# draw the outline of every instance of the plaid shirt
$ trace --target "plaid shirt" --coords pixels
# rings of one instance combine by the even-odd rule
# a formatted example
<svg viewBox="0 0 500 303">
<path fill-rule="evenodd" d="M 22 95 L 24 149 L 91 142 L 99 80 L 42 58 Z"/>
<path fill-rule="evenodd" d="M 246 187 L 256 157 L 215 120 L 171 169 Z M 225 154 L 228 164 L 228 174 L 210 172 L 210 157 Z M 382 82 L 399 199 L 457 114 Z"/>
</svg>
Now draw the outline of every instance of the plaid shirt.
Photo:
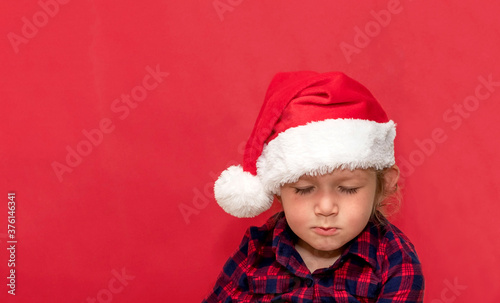
<svg viewBox="0 0 500 303">
<path fill-rule="evenodd" d="M 382 303 L 389 302 L 423 302 L 424 279 L 420 263 L 415 250 L 408 238 L 398 229 L 387 221 L 385 226 L 377 226 L 373 222 L 369 222 L 363 232 L 350 242 L 339 259 L 331 267 L 316 270 L 312 275 L 294 247 L 296 237 L 290 229 L 282 211 L 271 218 L 261 227 L 249 227 L 238 249 L 226 263 L 212 291 L 203 301 L 208 303 L 223 302 L 374 302 Z"/>
</svg>

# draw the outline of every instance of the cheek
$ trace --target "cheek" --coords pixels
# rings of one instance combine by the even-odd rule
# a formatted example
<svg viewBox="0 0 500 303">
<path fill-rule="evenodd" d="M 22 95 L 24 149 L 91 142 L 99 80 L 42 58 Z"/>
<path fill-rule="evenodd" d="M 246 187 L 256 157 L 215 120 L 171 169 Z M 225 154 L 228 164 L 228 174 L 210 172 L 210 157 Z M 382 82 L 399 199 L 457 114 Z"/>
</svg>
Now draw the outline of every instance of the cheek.
<svg viewBox="0 0 500 303">
<path fill-rule="evenodd" d="M 289 201 L 285 201 L 282 203 L 283 209 L 287 217 L 293 217 L 295 214 L 300 213 L 301 208 L 300 204 L 296 203 L 293 203 Z"/>
<path fill-rule="evenodd" d="M 303 201 L 297 201 L 292 199 L 288 199 L 284 198 L 283 200 L 282 198 L 282 206 L 285 213 L 285 215 L 289 224 L 299 224 L 306 221 L 307 208 L 307 204 Z"/>
<path fill-rule="evenodd" d="M 373 208 L 375 204 L 375 200 L 374 195 L 366 195 L 356 200 L 346 204 L 344 210 L 353 221 L 362 220 L 368 220 L 372 213 Z"/>
</svg>

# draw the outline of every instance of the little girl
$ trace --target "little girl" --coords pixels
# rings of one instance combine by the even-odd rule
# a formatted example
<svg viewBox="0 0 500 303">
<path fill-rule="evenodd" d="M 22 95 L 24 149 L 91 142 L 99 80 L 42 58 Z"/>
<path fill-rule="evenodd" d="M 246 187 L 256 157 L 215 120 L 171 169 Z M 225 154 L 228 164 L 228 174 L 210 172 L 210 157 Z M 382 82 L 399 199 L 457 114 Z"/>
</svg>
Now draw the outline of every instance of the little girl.
<svg viewBox="0 0 500 303">
<path fill-rule="evenodd" d="M 397 191 L 399 172 L 394 159 L 395 123 L 389 119 L 379 103 L 364 86 L 340 72 L 320 73 L 304 71 L 277 74 L 272 81 L 266 95 L 265 100 L 245 149 L 243 166 L 233 166 L 224 171 L 216 182 L 214 189 L 217 202 L 226 212 L 237 217 L 253 217 L 269 209 L 275 197 L 282 205 L 283 211 L 274 215 L 262 227 L 249 227 L 238 249 L 225 264 L 212 291 L 202 302 L 423 302 L 424 280 L 421 266 L 414 247 L 408 238 L 384 217 L 381 207 L 386 199 Z"/>
</svg>

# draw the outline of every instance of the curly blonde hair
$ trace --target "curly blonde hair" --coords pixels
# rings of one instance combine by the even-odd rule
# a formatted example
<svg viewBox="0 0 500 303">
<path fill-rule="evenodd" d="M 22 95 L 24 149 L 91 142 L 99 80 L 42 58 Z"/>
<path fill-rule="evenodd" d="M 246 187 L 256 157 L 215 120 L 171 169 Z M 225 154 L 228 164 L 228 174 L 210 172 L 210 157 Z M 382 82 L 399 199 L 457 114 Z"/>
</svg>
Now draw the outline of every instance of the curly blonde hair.
<svg viewBox="0 0 500 303">
<path fill-rule="evenodd" d="M 390 168 L 380 170 L 375 170 L 376 174 L 376 190 L 375 201 L 374 206 L 372 212 L 372 220 L 381 225 L 383 225 L 387 222 L 387 218 L 394 214 L 398 212 L 400 207 L 401 201 L 401 192 L 397 182 L 393 188 L 388 188 L 388 184 L 386 184 L 385 174 Z"/>
</svg>

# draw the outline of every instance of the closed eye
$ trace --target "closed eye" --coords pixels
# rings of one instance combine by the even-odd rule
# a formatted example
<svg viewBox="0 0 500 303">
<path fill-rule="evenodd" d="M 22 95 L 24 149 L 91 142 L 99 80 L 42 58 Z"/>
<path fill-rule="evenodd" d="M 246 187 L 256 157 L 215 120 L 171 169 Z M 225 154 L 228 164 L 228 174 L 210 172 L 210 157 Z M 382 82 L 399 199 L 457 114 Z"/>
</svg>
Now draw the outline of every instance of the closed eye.
<svg viewBox="0 0 500 303">
<path fill-rule="evenodd" d="M 305 188 L 293 188 L 295 189 L 295 193 L 297 194 L 304 195 L 309 193 L 313 191 L 314 187 L 307 187 Z"/>
<path fill-rule="evenodd" d="M 349 188 L 340 186 L 339 189 L 342 193 L 349 194 L 354 194 L 358 192 L 356 191 L 360 188 Z"/>
</svg>

